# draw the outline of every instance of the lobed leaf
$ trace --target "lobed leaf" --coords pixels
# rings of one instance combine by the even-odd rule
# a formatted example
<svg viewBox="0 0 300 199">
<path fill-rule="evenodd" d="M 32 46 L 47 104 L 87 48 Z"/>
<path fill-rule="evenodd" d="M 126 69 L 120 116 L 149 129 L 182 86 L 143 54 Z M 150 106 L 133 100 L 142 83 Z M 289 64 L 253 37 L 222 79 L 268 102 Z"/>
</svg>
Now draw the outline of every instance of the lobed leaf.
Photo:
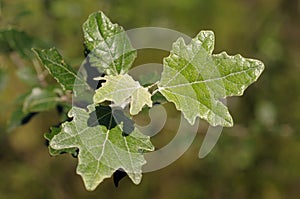
<svg viewBox="0 0 300 199">
<path fill-rule="evenodd" d="M 106 178 L 111 177 L 116 170 L 123 169 L 135 184 L 140 183 L 142 175 L 141 172 L 141 168 L 146 162 L 142 154 L 142 150 L 150 151 L 154 150 L 154 148 L 150 141 L 149 137 L 142 134 L 136 127 L 131 134 L 127 136 L 123 136 L 122 133 L 123 125 L 118 125 L 112 129 L 108 129 L 104 126 L 97 125 L 92 127 L 87 126 L 90 111 L 91 112 L 95 111 L 95 107 L 89 105 L 89 112 L 84 111 L 86 110 L 74 106 L 69 113 L 69 116 L 74 118 L 71 122 L 65 122 L 62 126 L 61 132 L 54 136 L 50 142 L 50 147 L 56 150 L 63 150 L 71 148 L 79 148 L 77 173 L 82 176 L 84 182 L 87 190 L 93 190 Z"/>
<path fill-rule="evenodd" d="M 149 105 L 147 106 L 152 107 L 151 95 L 148 91 L 148 89 L 141 86 L 138 81 L 133 80 L 133 78 L 127 74 L 123 75 L 99 77 L 99 79 L 106 81 L 100 88 L 96 90 L 94 97 L 94 103 L 100 103 L 106 101 L 106 100 L 114 102 L 116 106 L 123 106 L 130 102 L 130 114 L 135 115 L 139 113 L 142 109 L 144 105 Z"/>
<path fill-rule="evenodd" d="M 213 126 L 219 125 L 228 127 L 233 125 L 233 120 L 226 106 L 219 100 L 228 96 L 240 96 L 249 85 L 256 81 L 264 69 L 264 65 L 261 61 L 242 57 L 241 55 L 229 56 L 225 52 L 214 55 L 212 53 L 214 46 L 214 34 L 210 31 L 201 31 L 187 46 L 180 37 L 173 45 L 173 49 L 168 57 L 164 59 L 162 76 L 158 85 L 160 93 L 169 101 L 174 103 L 178 110 L 182 111 L 186 119 L 193 125 L 197 116 L 208 121 Z"/>
</svg>

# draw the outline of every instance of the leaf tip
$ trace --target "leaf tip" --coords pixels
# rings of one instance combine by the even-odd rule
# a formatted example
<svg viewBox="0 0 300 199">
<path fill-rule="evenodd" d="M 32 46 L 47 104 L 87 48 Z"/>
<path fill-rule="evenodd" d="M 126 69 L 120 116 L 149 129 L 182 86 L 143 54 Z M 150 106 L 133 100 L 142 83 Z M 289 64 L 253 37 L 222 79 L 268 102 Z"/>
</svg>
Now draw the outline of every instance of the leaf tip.
<svg viewBox="0 0 300 199">
<path fill-rule="evenodd" d="M 214 48 L 215 38 L 214 32 L 210 30 L 202 30 L 204 31 L 200 31 L 198 35 L 196 37 L 197 40 L 201 42 L 201 46 L 208 52 L 211 54 Z"/>
</svg>

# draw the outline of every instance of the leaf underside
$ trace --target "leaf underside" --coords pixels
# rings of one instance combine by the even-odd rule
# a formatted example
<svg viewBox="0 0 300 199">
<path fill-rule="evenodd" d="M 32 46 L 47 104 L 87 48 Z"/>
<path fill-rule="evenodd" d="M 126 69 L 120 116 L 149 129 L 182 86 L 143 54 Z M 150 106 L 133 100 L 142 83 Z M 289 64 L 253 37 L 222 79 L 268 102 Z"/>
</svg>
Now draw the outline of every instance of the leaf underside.
<svg viewBox="0 0 300 199">
<path fill-rule="evenodd" d="M 215 126 L 219 125 L 229 127 L 233 125 L 233 120 L 226 106 L 219 100 L 228 96 L 240 96 L 249 85 L 256 81 L 264 69 L 264 65 L 261 61 L 252 59 L 244 58 L 240 55 L 230 56 L 223 52 L 219 54 L 212 54 L 214 46 L 214 35 L 212 31 L 201 31 L 187 46 L 180 37 L 173 45 L 173 49 L 168 57 L 164 59 L 162 76 L 158 85 L 159 91 L 168 101 L 173 102 L 178 110 L 182 111 L 186 119 L 193 125 L 197 116 L 208 121 L 211 125 Z"/>
<path fill-rule="evenodd" d="M 61 132 L 54 136 L 50 143 L 50 147 L 55 150 L 65 150 L 71 148 L 79 148 L 77 173 L 82 176 L 85 185 L 87 190 L 93 190 L 106 178 L 111 177 L 116 170 L 123 169 L 134 183 L 137 184 L 141 181 L 142 174 L 141 168 L 146 162 L 142 153 L 144 151 L 152 151 L 154 148 L 150 141 L 149 137 L 142 134 L 135 128 L 131 134 L 127 136 L 122 136 L 123 123 L 109 130 L 104 126 L 99 125 L 92 127 L 88 126 L 89 113 L 83 109 L 75 107 L 73 107 L 69 113 L 69 116 L 74 118 L 71 122 L 66 122 L 62 125 Z M 91 105 L 89 108 L 89 112 L 95 111 L 95 107 Z"/>
</svg>

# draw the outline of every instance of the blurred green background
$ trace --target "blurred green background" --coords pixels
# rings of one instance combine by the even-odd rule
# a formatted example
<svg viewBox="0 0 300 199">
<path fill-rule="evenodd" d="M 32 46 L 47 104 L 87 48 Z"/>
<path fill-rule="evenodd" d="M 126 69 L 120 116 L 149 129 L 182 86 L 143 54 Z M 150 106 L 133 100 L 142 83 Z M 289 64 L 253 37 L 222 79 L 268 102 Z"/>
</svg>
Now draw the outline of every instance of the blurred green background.
<svg viewBox="0 0 300 199">
<path fill-rule="evenodd" d="M 111 179 L 107 179 L 93 192 L 87 192 L 84 188 L 81 177 L 75 174 L 77 160 L 69 155 L 62 155 L 54 158 L 49 156 L 43 135 L 51 125 L 57 124 L 57 115 L 55 111 L 40 114 L 27 124 L 9 133 L 5 131 L 7 121 L 14 107 L 14 99 L 29 88 L 18 78 L 17 69 L 11 55 L 0 55 L 0 114 L 0 199 L 51 198 L 63 199 L 84 198 L 142 198 L 153 199 L 186 198 L 190 199 L 209 198 L 264 198 L 268 199 L 299 198 L 300 194 L 300 80 L 300 1 L 296 0 L 153 0 L 123 0 L 84 0 L 80 1 L 64 0 L 1 0 L 0 5 L 0 28 L 16 27 L 52 46 L 56 46 L 68 62 L 78 67 L 83 59 L 83 37 L 81 26 L 91 12 L 102 10 L 113 22 L 117 22 L 126 29 L 148 26 L 155 26 L 173 29 L 194 37 L 200 30 L 209 29 L 214 31 L 216 36 L 215 54 L 225 50 L 230 54 L 240 54 L 262 60 L 265 64 L 266 68 L 260 79 L 246 91 L 242 97 L 232 97 L 227 101 L 235 122 L 234 128 L 225 128 L 214 150 L 202 160 L 197 157 L 207 126 L 206 122 L 201 122 L 198 135 L 189 150 L 179 159 L 171 165 L 161 170 L 144 174 L 142 183 L 136 187 L 128 178 L 122 180 L 119 187 L 115 188 Z M 161 138 L 154 138 L 154 144 L 162 146 L 174 135 L 166 130 Z M 146 61 L 159 59 L 145 54 Z M 177 118 L 176 114 L 170 117 Z"/>
</svg>

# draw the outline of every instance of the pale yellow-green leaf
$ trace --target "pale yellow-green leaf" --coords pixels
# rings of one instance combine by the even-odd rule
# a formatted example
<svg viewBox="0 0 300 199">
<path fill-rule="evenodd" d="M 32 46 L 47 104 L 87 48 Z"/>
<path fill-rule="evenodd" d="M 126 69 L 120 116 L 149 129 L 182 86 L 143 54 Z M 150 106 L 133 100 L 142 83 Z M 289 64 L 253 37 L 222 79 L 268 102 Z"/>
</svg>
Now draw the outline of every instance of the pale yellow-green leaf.
<svg viewBox="0 0 300 199">
<path fill-rule="evenodd" d="M 127 74 L 123 75 L 109 76 L 98 78 L 99 79 L 107 81 L 97 90 L 94 96 L 94 103 L 100 103 L 106 101 L 112 101 L 115 105 L 119 106 L 123 106 L 130 103 L 130 115 L 134 115 L 138 114 L 145 105 L 152 107 L 151 95 L 148 91 L 148 89 L 141 86 L 138 81 L 135 81 L 132 77 Z"/>
</svg>

